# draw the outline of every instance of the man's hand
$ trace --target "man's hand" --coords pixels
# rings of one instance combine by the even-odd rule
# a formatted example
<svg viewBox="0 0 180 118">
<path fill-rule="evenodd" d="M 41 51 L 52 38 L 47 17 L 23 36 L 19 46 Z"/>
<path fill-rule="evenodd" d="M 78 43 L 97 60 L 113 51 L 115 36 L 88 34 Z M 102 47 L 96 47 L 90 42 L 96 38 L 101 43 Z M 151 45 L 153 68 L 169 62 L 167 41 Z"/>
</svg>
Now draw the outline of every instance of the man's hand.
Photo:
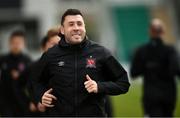
<svg viewBox="0 0 180 118">
<path fill-rule="evenodd" d="M 41 112 L 45 112 L 46 111 L 46 107 L 42 104 L 39 102 L 37 106 L 38 110 Z"/>
<path fill-rule="evenodd" d="M 98 87 L 96 81 L 92 80 L 89 76 L 90 75 L 86 75 L 86 77 L 87 81 L 85 82 L 84 83 L 86 90 L 90 93 L 97 93 L 98 91 Z"/>
<path fill-rule="evenodd" d="M 17 70 L 13 69 L 11 72 L 11 75 L 14 80 L 17 80 L 18 79 L 20 74 L 19 73 Z"/>
<path fill-rule="evenodd" d="M 29 107 L 30 111 L 32 112 L 36 112 L 37 110 L 36 105 L 32 102 L 30 102 Z"/>
<path fill-rule="evenodd" d="M 53 103 L 52 105 L 53 100 L 57 100 L 57 99 L 54 95 L 50 94 L 53 90 L 52 88 L 50 89 L 44 93 L 44 95 L 42 97 L 42 105 L 44 105 L 46 107 L 54 107 Z"/>
</svg>

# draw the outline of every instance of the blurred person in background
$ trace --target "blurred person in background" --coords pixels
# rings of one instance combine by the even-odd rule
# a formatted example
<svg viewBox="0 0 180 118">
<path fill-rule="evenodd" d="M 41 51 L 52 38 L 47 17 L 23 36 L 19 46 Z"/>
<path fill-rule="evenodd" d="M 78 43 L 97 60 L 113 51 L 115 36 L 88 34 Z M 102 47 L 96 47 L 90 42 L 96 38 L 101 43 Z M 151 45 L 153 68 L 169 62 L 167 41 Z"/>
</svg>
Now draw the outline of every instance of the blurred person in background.
<svg viewBox="0 0 180 118">
<path fill-rule="evenodd" d="M 29 114 L 31 103 L 28 98 L 25 91 L 27 79 L 26 75 L 22 74 L 29 64 L 30 64 L 31 60 L 27 55 L 23 53 L 23 50 L 25 46 L 25 35 L 23 31 L 17 30 L 12 33 L 9 39 L 9 53 L 1 57 L 0 62 L 1 75 L 0 79 L 1 95 L 1 107 L 0 112 L 1 116 L 25 116 L 28 114 Z"/>
<path fill-rule="evenodd" d="M 35 105 L 36 108 L 34 112 L 34 116 L 46 116 L 46 112 L 45 114 L 46 109 L 44 105 L 41 104 L 35 96 L 36 96 L 34 91 L 34 87 L 32 86 L 34 82 L 38 80 L 37 75 L 38 74 L 40 73 L 42 69 L 40 68 L 41 66 L 39 64 L 39 60 L 38 60 L 34 62 L 29 66 L 31 67 L 27 68 L 28 74 L 29 75 L 28 78 L 29 82 L 28 80 L 28 86 L 31 99 Z M 47 51 L 48 49 L 53 47 L 54 45 L 58 44 L 58 43 L 60 40 L 60 36 L 59 29 L 55 28 L 53 28 L 48 31 L 46 36 L 42 39 L 41 44 L 41 48 L 43 53 Z"/>
<path fill-rule="evenodd" d="M 180 76 L 179 69 L 178 57 L 175 50 L 172 46 L 167 46 L 163 41 L 163 34 L 165 33 L 164 26 L 161 20 L 156 18 L 157 19 L 152 19 L 150 26 L 149 33 L 150 31 L 150 42 L 144 45 L 137 49 L 133 58 L 130 73 L 133 79 L 139 76 L 143 76 L 144 77 L 143 82 L 143 101 L 144 114 L 145 116 L 154 117 L 172 117 L 175 108 L 176 100 L 176 82 L 175 77 L 176 75 Z"/>
<path fill-rule="evenodd" d="M 42 47 L 43 53 L 47 51 L 48 49 L 54 47 L 52 46 L 57 45 L 61 38 L 60 28 L 53 28 L 49 30 L 48 29 L 47 36 L 48 40 L 44 42 L 44 47 L 42 44 Z"/>
<path fill-rule="evenodd" d="M 47 109 L 49 116 L 86 116 L 103 117 L 107 116 L 105 112 L 105 95 L 117 95 L 126 93 L 128 90 L 130 85 L 128 79 L 127 73 L 121 65 L 110 53 L 107 49 L 87 39 L 85 25 L 82 13 L 77 9 L 68 9 L 63 15 L 61 19 L 61 34 L 62 32 L 61 40 L 58 44 L 43 54 L 40 61 L 42 64 L 43 71 L 40 74 L 37 82 L 34 86 L 38 88 L 34 91 L 37 92 L 38 98 Z"/>
</svg>

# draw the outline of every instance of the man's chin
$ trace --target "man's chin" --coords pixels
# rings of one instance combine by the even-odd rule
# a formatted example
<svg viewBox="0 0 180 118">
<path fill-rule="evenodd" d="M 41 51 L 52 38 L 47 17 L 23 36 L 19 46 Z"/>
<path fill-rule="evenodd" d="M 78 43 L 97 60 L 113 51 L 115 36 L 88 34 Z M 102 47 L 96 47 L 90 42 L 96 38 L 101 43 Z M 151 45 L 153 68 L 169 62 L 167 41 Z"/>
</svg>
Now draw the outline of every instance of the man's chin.
<svg viewBox="0 0 180 118">
<path fill-rule="evenodd" d="M 71 42 L 74 44 L 78 44 L 82 42 L 84 40 L 80 39 L 75 39 Z"/>
</svg>

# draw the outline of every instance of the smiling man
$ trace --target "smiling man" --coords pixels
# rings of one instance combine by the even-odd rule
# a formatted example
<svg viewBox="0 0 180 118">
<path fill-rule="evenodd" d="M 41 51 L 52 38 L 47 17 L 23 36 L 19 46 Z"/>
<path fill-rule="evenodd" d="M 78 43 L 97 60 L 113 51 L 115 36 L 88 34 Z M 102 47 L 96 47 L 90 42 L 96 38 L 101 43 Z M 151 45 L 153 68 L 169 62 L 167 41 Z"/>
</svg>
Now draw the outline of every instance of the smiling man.
<svg viewBox="0 0 180 118">
<path fill-rule="evenodd" d="M 50 49 L 41 57 L 41 61 L 43 70 L 39 75 L 39 79 L 37 83 L 39 89 L 37 89 L 38 97 L 42 104 L 47 107 L 49 116 L 90 116 L 102 117 L 106 116 L 105 109 L 105 95 L 117 95 L 126 93 L 128 90 L 130 85 L 128 79 L 127 73 L 114 57 L 112 56 L 106 48 L 87 39 L 85 25 L 82 13 L 76 9 L 68 9 L 63 15 L 61 21 L 61 31 L 62 35 L 61 40 L 58 45 Z"/>
<path fill-rule="evenodd" d="M 66 36 L 65 38 L 66 42 L 72 45 L 78 44 L 82 42 L 84 40 L 86 32 L 85 25 L 84 21 L 81 15 L 80 14 L 74 15 L 67 15 L 67 17 L 65 13 L 63 18 L 62 16 L 62 23 L 61 21 L 62 26 L 61 29 L 61 33 L 65 35 Z"/>
</svg>

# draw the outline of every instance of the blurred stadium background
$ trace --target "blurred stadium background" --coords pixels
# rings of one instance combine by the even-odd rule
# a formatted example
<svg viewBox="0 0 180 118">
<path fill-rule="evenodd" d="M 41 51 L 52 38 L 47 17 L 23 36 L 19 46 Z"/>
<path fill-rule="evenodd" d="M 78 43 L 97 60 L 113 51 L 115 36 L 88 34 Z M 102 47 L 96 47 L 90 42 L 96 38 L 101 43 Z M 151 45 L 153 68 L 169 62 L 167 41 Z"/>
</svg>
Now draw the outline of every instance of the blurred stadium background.
<svg viewBox="0 0 180 118">
<path fill-rule="evenodd" d="M 48 29 L 59 26 L 61 16 L 66 9 L 71 8 L 76 8 L 81 9 L 85 17 L 86 26 L 88 35 L 91 39 L 96 41 L 100 43 L 110 49 L 115 56 L 116 56 L 126 69 L 128 72 L 134 49 L 140 45 L 148 41 L 148 28 L 150 20 L 155 17 L 162 19 L 165 25 L 166 29 L 165 41 L 167 44 L 174 45 L 179 54 L 180 52 L 180 0 L 1 0 L 0 5 L 0 54 L 6 53 L 8 50 L 8 39 L 9 35 L 13 30 L 18 29 L 22 29 L 26 31 L 27 37 L 27 47 L 25 51 L 34 59 L 37 59 L 41 54 L 39 49 L 39 45 L 42 38 L 46 33 Z M 112 97 L 114 113 L 114 116 L 137 116 L 135 117 L 143 116 L 143 113 L 141 105 L 142 82 L 139 78 L 139 80 L 131 81 L 131 86 L 130 90 L 128 94 L 114 97 Z M 176 107 L 175 116 L 180 116 L 180 83 L 178 79 L 178 97 Z"/>
</svg>

